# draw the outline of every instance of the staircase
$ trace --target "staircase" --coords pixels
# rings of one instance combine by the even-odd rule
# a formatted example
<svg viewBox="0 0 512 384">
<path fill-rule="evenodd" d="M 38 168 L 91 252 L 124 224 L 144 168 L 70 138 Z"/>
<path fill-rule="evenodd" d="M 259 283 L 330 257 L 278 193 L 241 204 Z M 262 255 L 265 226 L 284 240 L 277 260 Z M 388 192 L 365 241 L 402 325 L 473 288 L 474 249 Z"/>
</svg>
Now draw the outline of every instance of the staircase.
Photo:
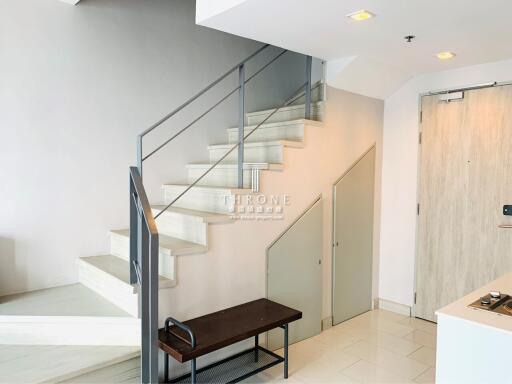
<svg viewBox="0 0 512 384">
<path fill-rule="evenodd" d="M 110 254 L 82 257 L 78 260 L 79 284 L 75 284 L 0 298 L 0 345 L 0 372 L 6 372 L 7 376 L 1 378 L 10 382 L 103 382 L 108 377 L 109 382 L 123 381 L 128 375 L 137 382 L 139 365 L 141 330 L 139 301 L 140 285 L 134 283 L 134 269 L 133 256 L 130 252 L 130 229 L 110 230 Z M 158 227 L 158 290 L 171 289 L 189 276 L 179 276 L 176 258 L 208 252 L 209 246 L 209 225 L 233 223 L 237 196 L 253 193 L 254 172 L 285 172 L 287 151 L 304 148 L 307 129 L 320 129 L 323 116 L 323 84 L 318 84 L 312 91 L 313 96 L 303 95 L 295 98 L 295 102 L 278 109 L 257 111 L 244 114 L 244 127 L 243 162 L 238 161 L 239 151 L 230 151 L 239 141 L 239 127 L 227 128 L 226 142 L 208 146 L 209 158 L 207 162 L 187 164 L 188 183 L 162 185 L 162 201 L 149 207 Z M 38 359 L 42 362 L 52 359 L 60 352 L 70 360 L 64 372 L 57 364 L 45 368 L 42 363 L 40 369 L 20 370 L 28 358 L 13 361 L 7 366 L 2 360 L 2 355 L 16 353 L 33 357 L 29 352 L 39 347 Z M 310 119 L 304 119 L 306 98 L 317 101 L 312 102 Z M 240 168 L 243 174 L 243 184 L 240 183 Z"/>
</svg>

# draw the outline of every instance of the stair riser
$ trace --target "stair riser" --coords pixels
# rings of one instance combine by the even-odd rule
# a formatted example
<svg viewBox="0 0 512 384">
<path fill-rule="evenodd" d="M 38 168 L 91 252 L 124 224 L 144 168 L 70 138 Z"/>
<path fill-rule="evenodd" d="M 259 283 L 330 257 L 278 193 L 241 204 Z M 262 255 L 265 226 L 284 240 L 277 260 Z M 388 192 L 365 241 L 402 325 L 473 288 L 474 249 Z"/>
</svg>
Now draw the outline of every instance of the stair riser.
<svg viewBox="0 0 512 384">
<path fill-rule="evenodd" d="M 279 125 L 268 127 L 260 127 L 246 139 L 246 142 L 252 142 L 276 140 L 287 140 L 302 141 L 304 138 L 304 123 L 284 123 Z M 236 143 L 238 140 L 238 133 L 236 128 L 230 128 L 228 131 L 228 143 Z M 245 135 L 252 131 L 246 128 Z"/>
<path fill-rule="evenodd" d="M 244 148 L 244 155 L 243 157 L 245 162 L 252 162 L 256 163 L 260 162 L 265 163 L 283 163 L 283 145 L 273 145 L 271 146 L 258 146 L 256 147 L 252 146 Z M 210 157 L 210 162 L 216 162 L 226 154 L 229 149 L 209 149 Z M 238 158 L 238 151 L 234 150 L 222 161 L 227 162 L 236 162 Z"/>
<path fill-rule="evenodd" d="M 165 235 L 182 239 L 193 242 L 198 244 L 207 245 L 207 223 L 203 222 L 202 218 L 183 214 L 179 214 L 172 212 L 165 212 L 157 218 L 157 226 L 159 231 Z M 155 215 L 159 212 L 153 209 L 153 214 Z"/>
<path fill-rule="evenodd" d="M 129 284 L 127 284 L 122 281 L 82 260 L 79 260 L 79 282 L 99 294 L 131 315 L 137 317 L 138 315 L 138 300 L 137 296 L 134 292 L 134 288 Z"/>
<path fill-rule="evenodd" d="M 238 185 L 238 174 L 236 169 L 230 169 L 214 168 L 209 174 L 199 181 L 198 185 L 213 186 L 220 186 L 236 188 Z M 188 168 L 188 182 L 192 183 L 205 172 L 209 169 L 207 168 Z M 251 170 L 244 170 L 244 183 L 243 188 L 251 188 Z"/>
<path fill-rule="evenodd" d="M 111 318 L 71 316 L 1 316 L 0 321 L 0 344 L 9 345 L 104 345 L 135 346 L 140 345 L 140 322 L 135 318 Z"/>
<path fill-rule="evenodd" d="M 175 273 L 176 267 L 176 261 L 175 257 L 171 255 L 170 251 L 168 249 L 160 248 L 159 257 L 159 274 L 168 278 L 172 280 L 176 279 Z M 129 251 L 129 237 L 119 235 L 115 233 L 110 233 L 110 246 L 111 254 L 126 260 L 129 260 Z"/>
<path fill-rule="evenodd" d="M 190 190 L 173 204 L 173 206 L 203 211 L 227 214 L 231 212 L 233 207 L 233 194 L 226 192 L 221 192 L 198 190 Z M 179 194 L 183 192 L 184 188 L 180 188 L 169 186 L 164 186 L 164 199 L 166 204 L 171 203 Z"/>
<path fill-rule="evenodd" d="M 266 120 L 265 123 L 270 123 L 300 119 L 305 119 L 305 110 L 304 105 L 298 105 L 289 108 L 285 108 L 276 112 L 276 113 Z M 271 112 L 270 110 L 265 113 L 256 112 L 247 114 L 247 125 L 256 125 L 261 123 Z M 317 104 L 313 104 L 311 111 L 311 120 L 323 121 L 323 109 L 321 105 Z"/>
</svg>

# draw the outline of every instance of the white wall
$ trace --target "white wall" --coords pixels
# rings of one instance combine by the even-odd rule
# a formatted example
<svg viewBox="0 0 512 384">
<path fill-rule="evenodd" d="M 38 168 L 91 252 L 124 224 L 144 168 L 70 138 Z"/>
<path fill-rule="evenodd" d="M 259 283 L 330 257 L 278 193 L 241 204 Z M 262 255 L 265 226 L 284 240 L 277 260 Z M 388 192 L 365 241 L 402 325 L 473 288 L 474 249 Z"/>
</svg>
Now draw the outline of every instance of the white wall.
<svg viewBox="0 0 512 384">
<path fill-rule="evenodd" d="M 512 60 L 508 60 L 418 76 L 414 78 L 385 100 L 385 109 L 383 143 L 382 198 L 380 249 L 380 275 L 379 296 L 384 299 L 409 306 L 413 305 L 417 189 L 419 94 L 428 91 L 498 81 L 496 82 L 512 81 Z"/>
<path fill-rule="evenodd" d="M 75 282 L 77 278 L 76 260 L 79 256 L 103 254 L 108 251 L 107 230 L 128 226 L 128 166 L 135 164 L 135 136 L 258 48 L 259 43 L 195 25 L 195 2 L 191 0 L 86 0 L 73 7 L 55 0 L 2 0 L 0 7 L 0 295 L 15 292 Z M 185 180 L 185 162 L 207 160 L 206 145 L 225 140 L 225 128 L 235 125 L 237 120 L 237 101 L 235 97 L 163 152 L 158 159 L 147 161 L 145 182 L 152 200 L 159 200 L 161 182 Z M 305 70 L 304 59 L 296 54 L 288 54 L 248 89 L 248 109 L 265 108 L 280 102 L 303 82 Z M 188 111 L 154 135 L 161 139 L 169 136 L 205 107 L 235 85 L 238 76 L 234 76 L 212 94 L 207 96 L 192 112 Z M 147 144 L 155 143 L 155 137 L 149 137 Z M 257 61 L 262 63 L 268 54 Z"/>
</svg>

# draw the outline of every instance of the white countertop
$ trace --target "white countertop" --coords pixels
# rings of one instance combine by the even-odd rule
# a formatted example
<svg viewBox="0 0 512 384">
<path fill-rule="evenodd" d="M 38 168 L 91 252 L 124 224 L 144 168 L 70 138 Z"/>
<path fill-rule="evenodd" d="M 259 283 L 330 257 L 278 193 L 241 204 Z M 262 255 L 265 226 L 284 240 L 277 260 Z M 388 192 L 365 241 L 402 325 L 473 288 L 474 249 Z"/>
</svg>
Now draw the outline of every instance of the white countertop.
<svg viewBox="0 0 512 384">
<path fill-rule="evenodd" d="M 499 291 L 502 293 L 512 295 L 512 273 L 510 273 L 480 288 L 460 299 L 436 311 L 437 316 L 450 316 L 474 323 L 482 326 L 491 328 L 512 335 L 512 316 L 503 315 L 491 312 L 470 307 L 467 306 L 491 291 Z"/>
</svg>

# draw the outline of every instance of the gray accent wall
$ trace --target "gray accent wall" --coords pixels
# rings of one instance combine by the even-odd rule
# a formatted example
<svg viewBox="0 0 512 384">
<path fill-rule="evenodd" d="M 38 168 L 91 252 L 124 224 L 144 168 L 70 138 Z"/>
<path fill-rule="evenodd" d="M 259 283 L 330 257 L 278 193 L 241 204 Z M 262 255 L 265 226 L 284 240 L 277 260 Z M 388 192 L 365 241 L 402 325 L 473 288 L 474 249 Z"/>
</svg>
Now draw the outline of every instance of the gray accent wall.
<svg viewBox="0 0 512 384">
<path fill-rule="evenodd" d="M 3 0 L 0 4 L 0 212 L 0 295 L 27 290 L 75 282 L 77 278 L 76 259 L 80 256 L 102 254 L 108 251 L 108 230 L 128 226 L 128 166 L 135 163 L 135 136 L 259 47 L 260 43 L 195 25 L 195 2 L 191 0 L 84 0 L 75 7 L 55 0 Z M 176 144 L 165 149 L 159 157 L 148 161 L 144 178 L 151 201 L 159 200 L 161 182 L 185 180 L 185 163 L 207 160 L 206 145 L 225 141 L 225 128 L 237 125 L 237 98 L 232 98 L 208 119 L 177 140 Z M 287 56 L 248 89 L 248 110 L 271 107 L 280 102 L 302 82 L 306 65 L 297 54 Z M 192 109 L 186 111 L 170 124 L 165 125 L 146 141 L 149 147 L 171 134 L 237 83 L 234 76 Z M 254 67 L 248 66 L 249 76 Z"/>
</svg>

